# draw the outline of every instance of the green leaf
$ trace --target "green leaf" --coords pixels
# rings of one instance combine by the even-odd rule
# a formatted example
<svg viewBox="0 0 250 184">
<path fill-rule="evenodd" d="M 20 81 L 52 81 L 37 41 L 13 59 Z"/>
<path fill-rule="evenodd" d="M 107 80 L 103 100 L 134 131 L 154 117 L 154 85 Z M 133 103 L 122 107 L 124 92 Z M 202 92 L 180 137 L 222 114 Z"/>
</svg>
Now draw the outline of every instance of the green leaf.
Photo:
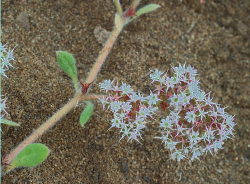
<svg viewBox="0 0 250 184">
<path fill-rule="evenodd" d="M 140 16 L 140 15 L 148 13 L 157 9 L 161 7 L 160 6 L 156 4 L 150 4 L 148 5 L 147 5 L 141 8 L 135 13 L 137 16 L 132 16 L 134 17 L 130 19 L 129 22 L 130 22 Z"/>
<path fill-rule="evenodd" d="M 17 123 L 6 119 L 1 119 L 1 123 L 6 124 L 12 126 L 21 126 Z"/>
<path fill-rule="evenodd" d="M 11 163 L 10 169 L 14 169 L 13 168 L 22 166 L 27 167 L 33 167 L 38 165 L 44 161 L 47 157 L 50 151 L 47 146 L 44 145 L 39 143 L 34 143 L 26 146 L 16 157 Z"/>
<path fill-rule="evenodd" d="M 65 71 L 72 79 L 76 90 L 78 89 L 77 80 L 77 71 L 75 63 L 76 63 L 76 62 L 73 56 L 69 53 L 65 51 L 58 51 L 56 52 L 57 60 L 58 62 L 63 71 Z"/>
<path fill-rule="evenodd" d="M 87 106 L 86 107 L 83 111 L 80 117 L 80 125 L 83 127 L 87 121 L 88 121 L 92 114 L 94 105 L 90 102 L 87 102 Z"/>
</svg>

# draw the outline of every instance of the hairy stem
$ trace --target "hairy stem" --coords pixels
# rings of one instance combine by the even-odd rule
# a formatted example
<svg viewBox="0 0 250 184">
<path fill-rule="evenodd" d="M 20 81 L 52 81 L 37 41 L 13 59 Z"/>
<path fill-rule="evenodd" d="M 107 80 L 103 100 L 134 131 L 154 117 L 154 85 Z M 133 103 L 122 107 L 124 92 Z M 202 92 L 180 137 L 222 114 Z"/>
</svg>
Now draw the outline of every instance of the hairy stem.
<svg viewBox="0 0 250 184">
<path fill-rule="evenodd" d="M 82 95 L 80 91 L 78 91 L 72 100 L 71 100 L 62 108 L 44 123 L 36 130 L 26 139 L 20 144 L 8 155 L 3 159 L 3 163 L 10 164 L 21 151 L 28 145 L 34 142 L 39 138 L 48 130 L 53 126 L 63 117 L 73 109 L 77 104 L 82 102 L 83 100 L 101 98 L 101 96 L 86 95 Z M 116 7 L 119 15 L 120 15 L 121 24 L 116 25 L 100 54 L 98 58 L 90 72 L 90 73 L 85 82 L 87 84 L 89 84 L 93 82 L 99 71 L 110 51 L 115 42 L 123 27 L 126 23 L 126 20 L 124 19 L 122 10 L 121 6 L 118 2 L 118 0 L 115 0 Z M 134 10 L 139 4 L 141 0 L 134 0 L 131 6 Z M 2 166 L 2 170 L 3 172 L 3 168 Z"/>
<path fill-rule="evenodd" d="M 126 23 L 126 21 L 123 16 L 123 12 L 118 12 L 121 11 L 122 11 L 120 4 L 119 5 L 118 0 L 115 0 L 115 2 L 117 9 L 118 13 L 120 16 L 122 20 L 122 27 L 116 27 L 112 32 L 104 47 L 101 52 L 101 53 L 98 58 L 89 75 L 85 82 L 87 84 L 92 83 L 95 78 L 97 75 L 97 74 L 104 62 L 109 53 L 109 52 L 116 40 L 118 36 L 122 30 L 123 27 Z M 134 0 L 131 6 L 134 10 L 139 5 L 141 0 Z"/>
<path fill-rule="evenodd" d="M 96 77 L 98 72 L 103 64 L 110 51 L 110 50 L 115 42 L 118 36 L 121 31 L 121 29 L 117 29 L 115 28 L 112 32 L 107 42 L 102 50 L 100 55 L 99 56 L 92 69 L 88 77 L 85 82 L 87 84 L 92 83 L 95 78 Z"/>
<path fill-rule="evenodd" d="M 114 0 L 117 11 L 120 16 L 123 17 L 123 14 L 121 4 L 120 5 L 119 0 Z"/>
<path fill-rule="evenodd" d="M 9 164 L 13 161 L 16 156 L 29 144 L 33 143 L 34 142 L 40 137 L 48 130 L 54 125 L 64 116 L 78 104 L 76 103 L 80 103 L 84 100 L 89 99 L 96 99 L 96 97 L 87 95 L 82 95 L 81 92 L 77 92 L 74 98 L 69 102 L 49 119 L 36 130 L 25 140 L 20 144 L 8 155 L 7 155 L 3 161 L 4 163 Z M 93 81 L 104 62 L 117 37 L 121 31 L 123 29 L 117 29 L 115 28 L 112 33 L 106 44 L 102 50 L 88 77 L 85 82 L 89 84 L 89 83 L 94 82 Z"/>
<path fill-rule="evenodd" d="M 72 99 L 63 107 L 56 113 L 44 123 L 37 129 L 26 139 L 13 150 L 10 154 L 5 157 L 3 162 L 7 164 L 10 164 L 19 153 L 28 145 L 34 142 L 38 139 L 48 130 L 53 126 L 64 116 L 74 108 L 77 104 L 77 103 L 81 103 L 84 100 L 92 99 L 90 100 L 97 99 L 103 97 L 103 95 L 83 95 L 80 93 L 76 93 L 76 94 L 73 99 Z"/>
</svg>

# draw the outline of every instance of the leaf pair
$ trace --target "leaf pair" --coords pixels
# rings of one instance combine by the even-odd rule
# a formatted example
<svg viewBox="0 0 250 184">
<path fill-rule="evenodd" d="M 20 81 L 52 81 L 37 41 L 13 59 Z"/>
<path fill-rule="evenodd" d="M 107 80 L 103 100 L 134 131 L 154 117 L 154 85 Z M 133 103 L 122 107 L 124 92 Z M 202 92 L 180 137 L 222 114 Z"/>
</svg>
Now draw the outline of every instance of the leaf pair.
<svg viewBox="0 0 250 184">
<path fill-rule="evenodd" d="M 78 89 L 77 72 L 76 66 L 75 64 L 76 62 L 74 58 L 70 53 L 63 51 L 58 51 L 56 52 L 57 60 L 60 66 L 72 79 L 75 86 L 76 90 Z M 82 113 L 80 117 L 80 125 L 83 126 L 88 120 L 91 117 L 94 105 L 90 102 L 87 102 L 87 106 L 86 107 Z"/>
</svg>

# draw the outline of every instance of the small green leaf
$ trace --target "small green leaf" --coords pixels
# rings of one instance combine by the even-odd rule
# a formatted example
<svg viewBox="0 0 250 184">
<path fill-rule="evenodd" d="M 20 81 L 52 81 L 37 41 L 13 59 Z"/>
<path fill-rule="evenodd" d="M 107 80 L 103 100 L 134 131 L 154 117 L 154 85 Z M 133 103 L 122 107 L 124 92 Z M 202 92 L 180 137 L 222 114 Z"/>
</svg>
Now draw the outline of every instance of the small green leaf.
<svg viewBox="0 0 250 184">
<path fill-rule="evenodd" d="M 80 117 L 80 125 L 83 127 L 87 121 L 88 121 L 92 114 L 94 105 L 90 102 L 87 102 L 87 106 L 86 107 L 83 111 Z"/>
<path fill-rule="evenodd" d="M 57 60 L 58 62 L 63 71 L 65 71 L 72 79 L 75 86 L 76 90 L 78 89 L 77 82 L 77 71 L 75 63 L 76 63 L 76 62 L 73 56 L 69 53 L 65 51 L 58 51 L 56 52 Z"/>
<path fill-rule="evenodd" d="M 139 9 L 136 13 L 137 16 L 139 16 L 146 13 L 153 11 L 159 8 L 160 8 L 160 6 L 156 4 L 151 4 L 147 5 Z"/>
<path fill-rule="evenodd" d="M 141 15 L 147 13 L 148 13 L 157 9 L 161 7 L 160 6 L 156 4 L 151 4 L 147 5 L 141 8 L 135 13 L 137 16 L 136 18 L 136 16 L 132 16 L 134 17 L 130 19 L 129 22 L 130 22 L 135 19 Z"/>
<path fill-rule="evenodd" d="M 17 123 L 6 119 L 1 119 L 1 123 L 6 124 L 12 126 L 21 126 Z"/>
<path fill-rule="evenodd" d="M 11 163 L 10 169 L 14 169 L 13 168 L 22 166 L 27 167 L 33 167 L 38 165 L 44 161 L 47 157 L 50 151 L 47 146 L 44 145 L 39 143 L 34 143 L 26 146 L 16 157 Z"/>
</svg>

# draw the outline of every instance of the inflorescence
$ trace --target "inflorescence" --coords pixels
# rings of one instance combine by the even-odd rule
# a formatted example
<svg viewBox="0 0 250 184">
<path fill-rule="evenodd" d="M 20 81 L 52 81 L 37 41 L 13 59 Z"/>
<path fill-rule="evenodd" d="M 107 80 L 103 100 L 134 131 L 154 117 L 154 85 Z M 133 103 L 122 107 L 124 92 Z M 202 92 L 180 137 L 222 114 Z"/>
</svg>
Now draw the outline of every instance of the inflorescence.
<svg viewBox="0 0 250 184">
<path fill-rule="evenodd" d="M 11 61 L 15 61 L 13 54 L 14 48 L 11 52 L 9 49 L 8 53 L 6 49 L 4 44 L 4 47 L 1 42 L 0 44 L 1 61 L 1 73 L 0 71 L 1 75 L 2 75 L 8 78 L 6 74 L 4 73 L 10 68 L 8 67 L 13 67 L 11 63 L 9 62 Z M 5 99 L 1 99 L 1 118 L 2 118 L 7 114 L 8 114 L 6 110 L 7 106 L 6 108 L 6 102 L 7 98 Z"/>
<path fill-rule="evenodd" d="M 104 108 L 110 109 L 114 114 L 114 118 L 111 120 L 113 124 L 112 124 L 111 128 L 114 127 L 120 129 L 120 133 L 122 133 L 121 139 L 127 136 L 129 141 L 133 139 L 139 142 L 138 137 L 141 137 L 140 131 L 145 127 L 146 123 L 153 119 L 152 116 L 157 109 L 154 105 L 160 100 L 153 94 L 145 98 L 139 92 L 138 94 L 134 92 L 129 85 L 123 83 L 121 87 L 118 86 L 118 82 L 116 86 L 109 80 L 105 80 L 104 83 L 101 83 L 101 88 L 106 91 L 110 95 L 106 98 L 100 99 L 102 103 Z"/>
<path fill-rule="evenodd" d="M 167 75 L 157 70 L 150 75 L 152 82 L 156 89 L 155 94 L 151 92 L 148 97 L 144 97 L 138 93 L 133 92 L 129 85 L 124 84 L 120 87 L 109 80 L 100 84 L 102 89 L 110 95 L 106 98 L 101 99 L 104 108 L 111 110 L 114 114 L 114 119 L 112 119 L 112 127 L 118 128 L 122 134 L 122 138 L 127 136 L 129 140 L 134 139 L 139 142 L 138 137 L 142 135 L 140 132 L 150 120 L 153 120 L 154 112 L 158 109 L 164 111 L 167 116 L 161 120 L 160 127 L 162 136 L 157 138 L 162 140 L 171 153 L 171 159 L 176 159 L 179 161 L 184 158 L 191 158 L 192 161 L 203 153 L 208 151 L 212 154 L 222 148 L 223 141 L 233 135 L 233 128 L 235 125 L 233 116 L 228 115 L 220 105 L 213 103 L 209 93 L 204 92 L 198 87 L 199 82 L 195 78 L 197 71 L 190 66 L 187 67 L 179 65 L 179 67 L 172 67 L 174 73 L 174 77 L 167 77 Z"/>
</svg>

